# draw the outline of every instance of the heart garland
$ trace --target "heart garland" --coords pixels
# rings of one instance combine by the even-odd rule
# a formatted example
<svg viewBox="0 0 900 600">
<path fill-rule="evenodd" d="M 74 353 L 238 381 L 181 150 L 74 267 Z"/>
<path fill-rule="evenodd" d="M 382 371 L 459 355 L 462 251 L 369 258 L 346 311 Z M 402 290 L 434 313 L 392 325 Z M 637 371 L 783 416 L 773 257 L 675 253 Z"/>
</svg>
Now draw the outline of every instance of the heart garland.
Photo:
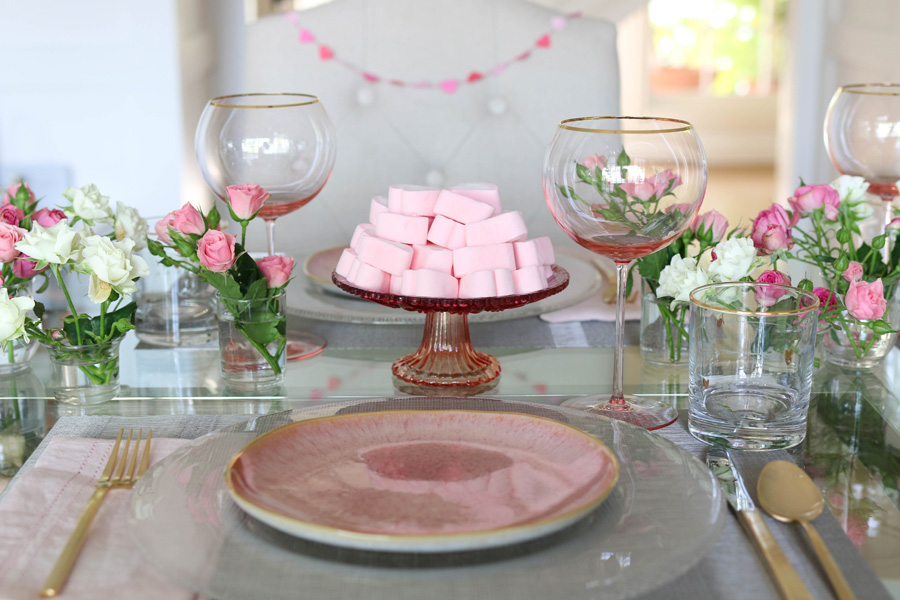
<svg viewBox="0 0 900 600">
<path fill-rule="evenodd" d="M 331 61 L 338 63 L 358 73 L 366 82 L 373 83 L 383 82 L 394 86 L 418 89 L 439 89 L 448 94 L 453 94 L 463 85 L 476 83 L 490 76 L 498 76 L 513 64 L 530 58 L 534 48 L 545 50 L 551 47 L 553 34 L 564 30 L 570 22 L 583 16 L 581 11 L 562 16 L 557 16 L 550 19 L 551 31 L 544 33 L 530 46 L 510 59 L 483 70 L 473 70 L 466 78 L 442 78 L 412 82 L 394 78 L 388 78 L 365 70 L 357 65 L 338 57 L 335 52 L 329 45 L 318 42 L 316 36 L 307 29 L 301 26 L 300 14 L 296 12 L 285 13 L 284 17 L 298 29 L 297 40 L 302 44 L 313 44 L 317 46 L 319 59 L 324 62 Z"/>
</svg>

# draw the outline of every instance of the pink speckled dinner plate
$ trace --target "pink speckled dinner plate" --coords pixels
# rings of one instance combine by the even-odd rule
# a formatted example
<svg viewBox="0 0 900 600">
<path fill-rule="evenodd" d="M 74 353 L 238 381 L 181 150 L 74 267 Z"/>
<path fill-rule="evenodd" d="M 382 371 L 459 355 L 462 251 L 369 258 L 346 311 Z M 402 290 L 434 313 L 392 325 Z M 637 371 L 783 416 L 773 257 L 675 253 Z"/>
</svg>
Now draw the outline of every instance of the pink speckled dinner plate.
<svg viewBox="0 0 900 600">
<path fill-rule="evenodd" d="M 298 422 L 276 429 L 254 440 L 233 458 L 226 470 L 226 484 L 233 499 L 245 512 L 274 528 L 305 539 L 357 549 L 404 552 L 440 552 L 490 548 L 539 537 L 564 528 L 597 507 L 616 485 L 619 464 L 611 451 L 596 438 L 558 421 L 521 414 L 500 412 L 399 410 L 340 415 Z"/>
</svg>

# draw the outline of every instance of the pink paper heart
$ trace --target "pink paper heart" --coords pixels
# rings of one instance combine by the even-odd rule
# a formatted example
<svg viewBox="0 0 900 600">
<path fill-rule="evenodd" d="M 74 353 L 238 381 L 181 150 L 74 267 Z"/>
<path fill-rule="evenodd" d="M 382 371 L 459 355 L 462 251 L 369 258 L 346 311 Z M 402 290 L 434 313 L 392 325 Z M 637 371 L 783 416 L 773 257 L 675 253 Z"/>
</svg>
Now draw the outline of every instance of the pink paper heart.
<svg viewBox="0 0 900 600">
<path fill-rule="evenodd" d="M 426 81 L 421 81 L 413 84 L 413 87 L 420 89 L 425 89 L 432 88 L 433 86 L 432 82 Z"/>
<path fill-rule="evenodd" d="M 379 77 L 375 75 L 369 73 L 363 72 L 362 74 L 364 79 L 369 82 L 377 82 L 379 81 Z"/>
<path fill-rule="evenodd" d="M 551 44 L 551 40 L 549 35 L 545 34 L 537 40 L 536 45 L 538 47 L 545 48 L 549 48 Z"/>
<path fill-rule="evenodd" d="M 459 85 L 459 81 L 454 79 L 450 79 L 448 80 L 441 81 L 439 85 L 442 90 L 447 93 L 450 94 L 454 93 L 457 89 Z"/>
<path fill-rule="evenodd" d="M 334 53 L 328 46 L 322 45 L 319 49 L 319 55 L 321 60 L 328 60 L 334 57 Z"/>
<path fill-rule="evenodd" d="M 299 15 L 295 12 L 288 12 L 284 14 L 284 18 L 296 26 L 299 22 Z"/>
<path fill-rule="evenodd" d="M 531 51 L 524 51 L 516 57 L 516 61 L 521 61 L 525 60 L 530 57 L 531 53 Z"/>
<path fill-rule="evenodd" d="M 307 43 L 314 42 L 315 38 L 312 33 L 305 29 L 301 29 L 299 33 L 299 41 L 302 43 Z"/>
<path fill-rule="evenodd" d="M 554 31 L 559 31 L 563 30 L 567 26 L 568 22 L 565 17 L 555 17 L 551 19 L 551 26 Z"/>
<path fill-rule="evenodd" d="M 498 75 L 502 73 L 508 66 L 508 63 L 502 63 L 495 66 L 491 69 L 491 73 L 494 75 Z"/>
</svg>

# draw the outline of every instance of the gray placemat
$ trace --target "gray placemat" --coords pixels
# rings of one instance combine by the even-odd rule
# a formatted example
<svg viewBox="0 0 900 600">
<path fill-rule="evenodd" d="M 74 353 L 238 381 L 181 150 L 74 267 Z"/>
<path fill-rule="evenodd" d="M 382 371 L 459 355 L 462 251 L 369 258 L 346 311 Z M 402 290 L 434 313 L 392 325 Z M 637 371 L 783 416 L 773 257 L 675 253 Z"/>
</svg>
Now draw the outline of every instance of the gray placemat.
<svg viewBox="0 0 900 600">
<path fill-rule="evenodd" d="M 647 600 L 715 599 L 754 600 L 777 599 L 778 595 L 752 545 L 730 512 L 721 535 L 712 551 L 684 575 L 641 597 Z M 839 564 L 850 585 L 860 599 L 890 600 L 891 596 L 832 516 L 826 512 L 815 521 L 815 525 Z M 766 516 L 766 523 L 815 598 L 834 598 L 823 571 L 799 526 L 780 523 Z M 251 418 L 247 415 L 178 415 L 174 416 L 140 417 L 140 425 L 154 428 L 154 436 L 190 439 Z M 104 416 L 100 417 L 62 417 L 10 484 L 12 489 L 17 478 L 29 470 L 50 440 L 57 436 L 114 438 L 120 427 L 135 425 L 135 418 Z M 771 460 L 780 459 L 791 460 L 790 452 L 779 451 L 740 454 L 736 461 L 755 499 L 755 482 L 762 467 Z M 682 414 L 677 423 L 657 432 L 702 460 L 708 447 L 690 436 L 686 429 L 686 415 Z M 584 598 L 602 597 L 597 590 L 585 590 Z"/>
</svg>

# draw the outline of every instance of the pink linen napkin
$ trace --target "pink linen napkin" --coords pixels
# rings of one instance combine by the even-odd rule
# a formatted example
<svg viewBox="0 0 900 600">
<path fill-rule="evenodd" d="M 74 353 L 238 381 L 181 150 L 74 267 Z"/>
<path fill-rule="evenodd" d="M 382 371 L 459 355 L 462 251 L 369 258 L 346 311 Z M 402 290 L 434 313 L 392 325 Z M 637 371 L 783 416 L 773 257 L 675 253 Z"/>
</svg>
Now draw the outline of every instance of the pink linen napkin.
<svg viewBox="0 0 900 600">
<path fill-rule="evenodd" d="M 81 514 L 109 457 L 114 440 L 52 438 L 33 468 L 21 476 L 8 491 L 0 506 L 0 600 L 38 599 L 40 589 Z M 113 489 L 108 494 L 87 535 L 84 546 L 62 594 L 66 600 L 113 598 L 127 598 L 135 600 L 194 598 L 194 594 L 164 578 L 138 551 L 125 528 L 131 493 L 129 489 Z M 151 463 L 159 460 L 185 444 L 188 440 L 153 438 L 151 445 Z"/>
</svg>

